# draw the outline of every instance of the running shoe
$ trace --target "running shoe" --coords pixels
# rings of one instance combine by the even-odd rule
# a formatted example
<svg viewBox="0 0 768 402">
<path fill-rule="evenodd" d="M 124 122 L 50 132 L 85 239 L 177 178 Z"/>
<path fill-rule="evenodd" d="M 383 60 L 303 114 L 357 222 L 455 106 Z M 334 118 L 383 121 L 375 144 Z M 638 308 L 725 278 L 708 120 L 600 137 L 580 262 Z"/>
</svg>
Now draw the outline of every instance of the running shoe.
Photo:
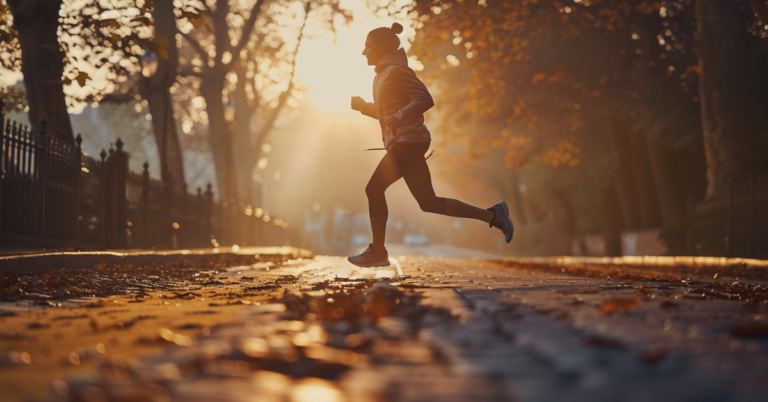
<svg viewBox="0 0 768 402">
<path fill-rule="evenodd" d="M 494 212 L 494 217 L 489 224 L 489 227 L 495 227 L 500 229 L 504 234 L 506 242 L 508 243 L 512 240 L 514 231 L 514 226 L 512 221 L 509 216 L 509 211 L 505 201 L 501 201 L 490 208 L 487 209 Z"/>
<path fill-rule="evenodd" d="M 372 244 L 369 244 L 368 248 L 364 250 L 361 254 L 354 256 L 348 258 L 348 261 L 353 264 L 360 267 L 383 267 L 391 265 L 388 258 L 388 253 L 386 249 L 382 255 L 376 252 Z"/>
</svg>

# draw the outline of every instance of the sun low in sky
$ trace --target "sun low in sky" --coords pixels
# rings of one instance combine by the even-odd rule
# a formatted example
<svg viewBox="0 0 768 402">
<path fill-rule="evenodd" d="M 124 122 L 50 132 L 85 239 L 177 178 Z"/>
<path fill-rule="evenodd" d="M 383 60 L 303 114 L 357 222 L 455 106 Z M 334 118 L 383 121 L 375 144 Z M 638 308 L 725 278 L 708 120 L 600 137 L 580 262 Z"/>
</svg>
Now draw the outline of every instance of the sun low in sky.
<svg viewBox="0 0 768 402">
<path fill-rule="evenodd" d="M 381 17 L 371 14 L 365 7 L 365 2 L 352 0 L 342 2 L 343 7 L 353 10 L 356 18 L 347 26 L 339 26 L 336 35 L 328 31 L 313 33 L 302 42 L 297 58 L 296 75 L 302 85 L 308 88 L 306 101 L 310 101 L 330 111 L 336 112 L 350 109 L 350 97 L 359 96 L 372 103 L 372 87 L 375 74 L 373 66 L 368 66 L 365 58 L 362 53 L 368 32 L 378 27 L 389 27 L 395 20 L 407 28 L 400 36 L 402 45 L 407 50 L 409 46 L 408 39 L 412 33 L 407 22 L 403 20 L 402 13 L 395 17 Z"/>
</svg>

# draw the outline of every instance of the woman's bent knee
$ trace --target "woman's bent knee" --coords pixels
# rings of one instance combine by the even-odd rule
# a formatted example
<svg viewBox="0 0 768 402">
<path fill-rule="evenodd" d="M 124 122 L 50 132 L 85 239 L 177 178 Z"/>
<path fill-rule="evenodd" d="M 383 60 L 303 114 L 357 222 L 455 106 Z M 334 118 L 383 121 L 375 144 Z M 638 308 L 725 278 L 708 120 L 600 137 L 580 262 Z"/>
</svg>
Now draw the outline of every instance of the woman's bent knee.
<svg viewBox="0 0 768 402">
<path fill-rule="evenodd" d="M 365 192 L 368 198 L 374 198 L 384 196 L 384 190 L 382 189 L 378 186 L 373 185 L 369 183 L 365 188 Z"/>
</svg>

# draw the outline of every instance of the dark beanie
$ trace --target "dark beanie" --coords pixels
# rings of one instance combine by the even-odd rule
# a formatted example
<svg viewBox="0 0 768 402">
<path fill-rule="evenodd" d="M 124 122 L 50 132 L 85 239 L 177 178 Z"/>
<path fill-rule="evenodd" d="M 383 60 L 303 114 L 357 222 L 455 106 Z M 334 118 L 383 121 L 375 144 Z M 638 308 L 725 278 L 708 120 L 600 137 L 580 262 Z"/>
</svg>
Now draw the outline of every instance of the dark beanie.
<svg viewBox="0 0 768 402">
<path fill-rule="evenodd" d="M 394 51 L 400 47 L 400 40 L 397 35 L 403 32 L 403 26 L 395 21 L 390 28 L 383 27 L 372 30 L 368 35 L 371 40 L 384 46 Z"/>
</svg>

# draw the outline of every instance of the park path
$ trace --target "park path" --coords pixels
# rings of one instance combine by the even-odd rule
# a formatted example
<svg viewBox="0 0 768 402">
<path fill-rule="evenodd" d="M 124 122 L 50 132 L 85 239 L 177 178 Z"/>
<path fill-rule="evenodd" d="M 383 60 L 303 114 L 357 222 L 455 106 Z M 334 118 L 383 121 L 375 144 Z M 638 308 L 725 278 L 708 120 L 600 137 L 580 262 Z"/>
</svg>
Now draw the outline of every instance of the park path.
<svg viewBox="0 0 768 402">
<path fill-rule="evenodd" d="M 762 401 L 768 392 L 768 310 L 759 298 L 764 285 L 760 278 L 751 280 L 754 292 L 740 300 L 731 293 L 712 291 L 745 279 L 723 275 L 703 283 L 705 273 L 677 271 L 679 278 L 625 267 L 610 267 L 603 276 L 583 268 L 476 259 L 425 257 L 398 257 L 388 268 L 370 269 L 349 266 L 343 257 L 318 257 L 275 264 L 260 263 L 221 269 L 208 283 L 164 293 L 137 304 L 129 304 L 114 296 L 118 306 L 100 307 L 100 326 L 110 328 L 119 316 L 125 322 L 140 321 L 142 332 L 98 330 L 84 318 L 79 332 L 112 337 L 112 344 L 134 345 L 117 355 L 95 352 L 87 370 L 58 376 L 50 385 L 49 399 L 83 401 L 570 401 Z M 6 324 L 26 323 L 39 310 L 4 318 Z M 53 331 L 59 321 L 50 315 L 33 321 Z M 67 314 L 77 317 L 81 307 L 71 306 Z M 79 353 L 88 361 L 87 344 Z M 0 369 L 0 378 L 14 368 Z"/>
</svg>

